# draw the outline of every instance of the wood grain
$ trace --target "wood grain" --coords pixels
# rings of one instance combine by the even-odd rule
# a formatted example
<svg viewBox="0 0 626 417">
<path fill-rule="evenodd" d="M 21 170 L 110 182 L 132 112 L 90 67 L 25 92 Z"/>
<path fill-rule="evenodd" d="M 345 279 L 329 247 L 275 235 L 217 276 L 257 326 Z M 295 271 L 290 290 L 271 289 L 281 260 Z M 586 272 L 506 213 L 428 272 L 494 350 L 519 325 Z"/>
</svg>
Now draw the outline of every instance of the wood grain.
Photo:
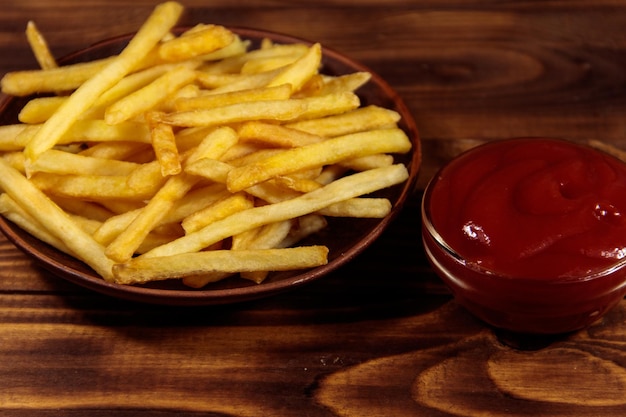
<svg viewBox="0 0 626 417">
<path fill-rule="evenodd" d="M 233 305 L 183 309 L 131 303 L 102 296 L 60 280 L 41 270 L 4 239 L 0 238 L 0 415 L 5 416 L 305 416 L 589 416 L 618 417 L 626 414 L 626 301 L 589 329 L 559 338 L 522 338 L 493 331 L 458 307 L 428 266 L 420 243 L 419 195 L 417 191 L 393 226 L 363 255 L 330 276 L 292 292 L 257 301 Z M 235 1 L 189 0 L 181 25 L 201 22 L 262 28 L 316 40 L 363 62 L 384 77 L 403 97 L 416 118 L 424 146 L 421 186 L 444 161 L 466 148 L 485 141 L 514 136 L 555 136 L 580 141 L 599 139 L 626 149 L 626 4 L 620 0 L 516 2 L 479 1 L 343 0 L 294 1 L 266 0 Z M 135 31 L 157 1 L 87 0 L 24 0 L 3 4 L 0 16 L 0 73 L 36 67 L 23 35 L 27 20 L 34 19 L 58 57 L 107 37 Z"/>
</svg>

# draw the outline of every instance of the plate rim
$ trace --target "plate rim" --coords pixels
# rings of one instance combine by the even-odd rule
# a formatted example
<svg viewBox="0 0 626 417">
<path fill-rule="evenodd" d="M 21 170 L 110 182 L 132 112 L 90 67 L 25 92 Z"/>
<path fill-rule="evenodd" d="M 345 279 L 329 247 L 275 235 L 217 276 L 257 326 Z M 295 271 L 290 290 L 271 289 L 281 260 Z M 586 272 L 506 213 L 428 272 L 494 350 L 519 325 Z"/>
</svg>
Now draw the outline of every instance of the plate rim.
<svg viewBox="0 0 626 417">
<path fill-rule="evenodd" d="M 406 201 L 415 190 L 422 159 L 421 140 L 416 123 L 411 112 L 402 98 L 388 82 L 366 65 L 354 60 L 330 47 L 323 47 L 323 59 L 335 61 L 359 71 L 368 71 L 371 75 L 370 83 L 374 82 L 385 91 L 385 99 L 393 102 L 396 110 L 404 116 L 401 121 L 405 131 L 412 143 L 411 155 L 407 167 L 410 173 L 409 178 L 400 185 L 402 189 L 394 202 L 390 214 L 379 220 L 365 236 L 347 250 L 324 266 L 303 270 L 293 276 L 272 282 L 230 288 L 166 289 L 124 285 L 108 282 L 96 274 L 91 275 L 77 269 L 45 253 L 31 244 L 27 239 L 37 239 L 29 233 L 27 238 L 21 236 L 28 233 L 0 215 L 0 229 L 9 241 L 28 256 L 34 259 L 39 266 L 56 276 L 99 293 L 126 300 L 152 304 L 196 306 L 201 305 L 228 304 L 262 298 L 296 288 L 327 275 L 353 260 L 373 243 L 396 217 L 403 208 Z M 278 43 L 302 43 L 311 45 L 315 42 L 299 37 L 266 30 L 235 26 L 226 27 L 243 38 L 259 41 L 264 38 L 268 38 Z M 102 40 L 70 53 L 58 60 L 62 63 L 69 62 L 91 51 L 105 46 L 128 41 L 134 33 L 127 33 Z M 2 94 L 0 101 L 0 113 L 13 101 L 19 98 Z M 59 254 L 66 256 L 55 248 L 37 240 Z M 185 31 L 188 27 L 180 26 L 175 28 L 176 32 Z"/>
</svg>

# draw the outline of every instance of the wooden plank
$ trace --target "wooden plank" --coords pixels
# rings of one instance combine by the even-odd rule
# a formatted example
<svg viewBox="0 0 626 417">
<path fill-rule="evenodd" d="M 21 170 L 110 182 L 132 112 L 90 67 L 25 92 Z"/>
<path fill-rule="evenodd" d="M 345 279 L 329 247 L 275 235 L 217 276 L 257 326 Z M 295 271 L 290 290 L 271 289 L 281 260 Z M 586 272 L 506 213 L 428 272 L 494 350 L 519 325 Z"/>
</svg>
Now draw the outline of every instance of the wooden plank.
<svg viewBox="0 0 626 417">
<path fill-rule="evenodd" d="M 428 265 L 421 246 L 419 208 L 421 194 L 417 193 L 388 231 L 365 253 L 342 269 L 310 285 L 266 299 L 227 306 L 179 308 L 137 304 L 100 295 L 48 274 L 0 236 L 0 416 L 177 416 L 181 415 L 294 416 L 529 416 L 622 416 L 626 414 L 626 300 L 590 329 L 557 338 L 523 338 L 491 330 L 457 306 Z M 423 140 L 424 158 L 420 186 L 449 158 L 476 143 L 511 136 L 558 136 L 580 141 L 598 138 L 626 149 L 626 99 L 623 74 L 626 67 L 626 5 L 621 0 L 516 2 L 467 1 L 355 0 L 213 2 L 205 0 L 189 0 L 181 25 L 200 22 L 263 28 L 319 41 L 369 65 L 395 87 L 413 111 Z M 36 66 L 23 35 L 27 20 L 35 20 L 58 57 L 102 39 L 136 30 L 157 1 L 131 1 L 23 0 L 3 4 L 0 22 L 0 74 Z"/>
</svg>

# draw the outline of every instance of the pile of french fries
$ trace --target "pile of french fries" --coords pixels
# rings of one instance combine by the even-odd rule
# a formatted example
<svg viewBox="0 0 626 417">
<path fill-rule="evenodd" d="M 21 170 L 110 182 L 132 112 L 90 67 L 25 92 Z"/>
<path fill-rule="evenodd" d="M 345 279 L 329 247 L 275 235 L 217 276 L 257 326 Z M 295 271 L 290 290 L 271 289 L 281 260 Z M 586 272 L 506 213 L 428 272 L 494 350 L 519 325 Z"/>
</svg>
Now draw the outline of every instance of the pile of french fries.
<svg viewBox="0 0 626 417">
<path fill-rule="evenodd" d="M 320 245 L 299 246 L 297 242 L 327 226 L 327 216 L 382 218 L 390 212 L 391 204 L 387 199 L 368 197 L 372 192 L 407 181 L 408 173 L 404 164 L 394 163 L 393 153 L 409 153 L 412 142 L 398 126 L 399 113 L 374 105 L 362 106 L 355 91 L 370 79 L 370 74 L 362 72 L 333 77 L 320 72 L 322 51 L 319 44 L 276 44 L 266 38 L 258 48 L 250 51 L 250 42 L 223 26 L 202 23 L 178 35 L 174 29 L 184 8 L 177 2 L 160 3 L 119 54 L 90 62 L 59 66 L 33 22 L 26 27 L 27 38 L 41 69 L 10 72 L 1 79 L 2 91 L 7 95 L 30 97 L 15 124 L 0 126 L 0 213 L 29 233 L 86 263 L 109 283 L 137 284 L 174 278 L 195 289 L 233 275 L 261 283 L 270 271 L 299 270 L 327 264 L 328 248 Z"/>
</svg>

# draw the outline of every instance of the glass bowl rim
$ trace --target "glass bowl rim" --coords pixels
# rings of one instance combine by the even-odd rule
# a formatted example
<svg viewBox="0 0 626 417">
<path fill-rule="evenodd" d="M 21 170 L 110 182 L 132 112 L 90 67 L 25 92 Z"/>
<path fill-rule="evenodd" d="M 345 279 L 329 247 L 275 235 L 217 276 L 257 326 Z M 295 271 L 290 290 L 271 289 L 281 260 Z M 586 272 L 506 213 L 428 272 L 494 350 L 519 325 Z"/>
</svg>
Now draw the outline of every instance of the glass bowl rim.
<svg viewBox="0 0 626 417">
<path fill-rule="evenodd" d="M 565 142 L 578 146 L 586 147 L 615 159 L 615 157 L 601 150 L 589 147 L 583 144 L 572 142 L 565 139 L 550 137 L 514 137 L 503 139 L 499 139 L 483 143 L 462 152 L 454 157 L 438 169 L 425 186 L 420 206 L 422 221 L 422 235 L 427 233 L 441 250 L 458 264 L 479 273 L 493 278 L 511 280 L 522 282 L 542 283 L 546 286 L 572 284 L 595 280 L 606 276 L 626 267 L 626 257 L 619 260 L 605 267 L 588 274 L 582 274 L 574 276 L 558 277 L 551 279 L 527 277 L 518 277 L 501 273 L 492 269 L 486 268 L 474 262 L 468 262 L 459 252 L 449 245 L 437 230 L 431 220 L 431 210 L 428 206 L 433 189 L 441 178 L 443 173 L 450 164 L 467 155 L 499 142 L 510 142 L 524 140 L 543 140 Z M 433 256 L 427 250 L 427 256 Z M 626 276 L 622 285 L 626 285 Z"/>
</svg>

